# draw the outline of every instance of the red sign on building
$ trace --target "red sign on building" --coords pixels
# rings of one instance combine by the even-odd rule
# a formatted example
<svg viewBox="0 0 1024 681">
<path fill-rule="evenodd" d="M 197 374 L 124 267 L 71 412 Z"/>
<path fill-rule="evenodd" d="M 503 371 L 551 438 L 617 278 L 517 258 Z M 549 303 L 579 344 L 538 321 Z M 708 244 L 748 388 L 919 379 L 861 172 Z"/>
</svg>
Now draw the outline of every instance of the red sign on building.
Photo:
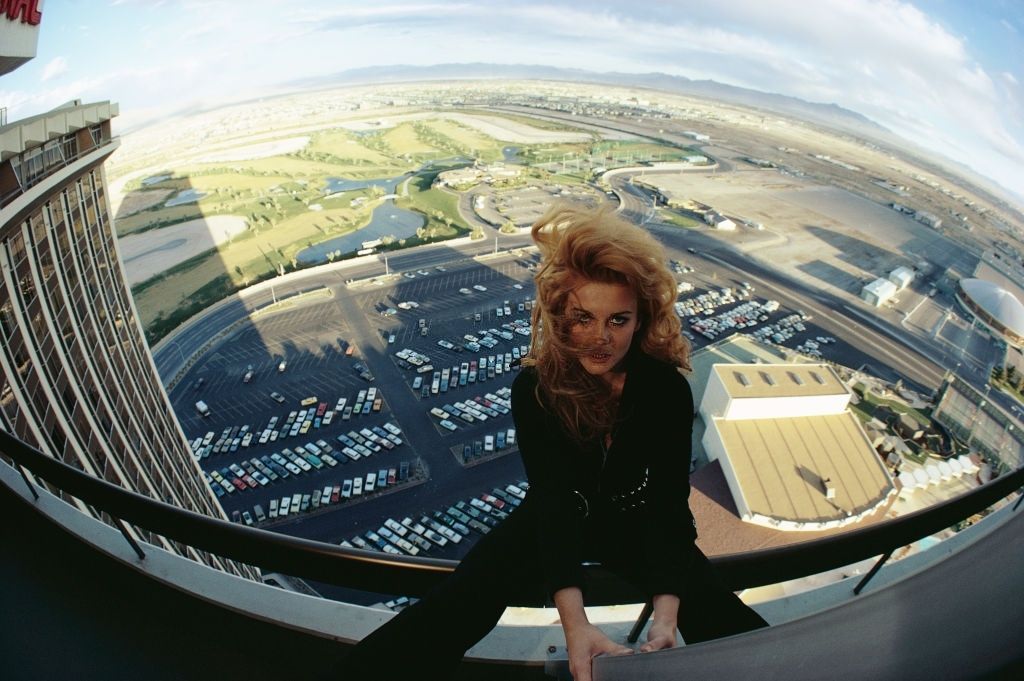
<svg viewBox="0 0 1024 681">
<path fill-rule="evenodd" d="M 21 22 L 31 25 L 38 25 L 41 20 L 41 12 L 38 7 L 39 0 L 0 0 L 0 16 L 5 15 L 9 21 L 14 21 L 20 17 Z"/>
</svg>

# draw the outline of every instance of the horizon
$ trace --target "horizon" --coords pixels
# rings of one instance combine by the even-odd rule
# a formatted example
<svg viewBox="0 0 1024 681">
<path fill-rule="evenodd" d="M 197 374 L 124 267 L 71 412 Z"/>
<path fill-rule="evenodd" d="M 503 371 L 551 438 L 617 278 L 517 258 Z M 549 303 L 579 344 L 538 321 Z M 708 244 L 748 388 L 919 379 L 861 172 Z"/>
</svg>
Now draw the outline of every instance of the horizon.
<svg viewBox="0 0 1024 681">
<path fill-rule="evenodd" d="M 0 79 L 0 104 L 13 120 L 45 112 L 73 99 L 115 101 L 121 106 L 116 126 L 129 131 L 169 118 L 297 91 L 297 83 L 319 80 L 321 89 L 345 72 L 369 68 L 396 69 L 478 64 L 582 70 L 594 74 L 662 74 L 797 98 L 811 104 L 834 105 L 867 118 L 910 143 L 970 169 L 1003 188 L 1022 206 L 1024 202 L 1024 8 L 996 0 L 964 6 L 939 0 L 838 0 L 807 6 L 794 0 L 765 3 L 735 0 L 710 7 L 684 1 L 629 8 L 605 2 L 450 3 L 383 2 L 373 7 L 313 0 L 296 9 L 271 0 L 202 2 L 187 0 L 112 0 L 101 5 L 52 0 L 44 4 L 36 59 Z"/>
</svg>

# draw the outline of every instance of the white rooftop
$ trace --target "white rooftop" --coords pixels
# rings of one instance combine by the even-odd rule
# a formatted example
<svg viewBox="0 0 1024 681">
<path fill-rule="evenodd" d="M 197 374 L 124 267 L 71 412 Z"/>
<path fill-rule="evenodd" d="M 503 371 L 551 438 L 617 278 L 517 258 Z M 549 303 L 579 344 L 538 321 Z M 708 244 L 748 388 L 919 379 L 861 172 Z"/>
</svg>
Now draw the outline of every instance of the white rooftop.
<svg viewBox="0 0 1024 681">
<path fill-rule="evenodd" d="M 980 279 L 963 279 L 960 283 L 961 288 L 977 305 L 1007 328 L 1019 335 L 1024 336 L 1024 307 L 1014 294 L 991 282 Z"/>
</svg>

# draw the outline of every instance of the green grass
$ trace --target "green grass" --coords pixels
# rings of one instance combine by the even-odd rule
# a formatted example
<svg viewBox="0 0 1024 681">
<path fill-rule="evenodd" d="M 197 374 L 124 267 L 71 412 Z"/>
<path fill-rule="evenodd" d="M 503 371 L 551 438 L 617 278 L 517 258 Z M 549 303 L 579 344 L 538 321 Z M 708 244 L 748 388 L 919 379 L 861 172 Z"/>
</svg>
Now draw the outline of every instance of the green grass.
<svg viewBox="0 0 1024 681">
<path fill-rule="evenodd" d="M 427 142 L 418 134 L 415 123 L 407 122 L 396 126 L 384 133 L 382 138 L 395 156 L 423 159 L 438 157 L 446 155 L 442 149 Z"/>
<path fill-rule="evenodd" d="M 909 415 L 921 426 L 925 428 L 929 427 L 931 423 L 931 417 L 929 413 L 918 410 L 900 401 L 886 399 L 866 389 L 863 383 L 858 383 L 852 388 L 863 398 L 859 406 L 867 413 L 873 415 L 878 408 L 884 406 L 897 413 Z"/>
<path fill-rule="evenodd" d="M 323 194 L 328 177 L 363 179 L 393 177 L 424 163 L 473 154 L 487 161 L 499 160 L 504 143 L 462 123 L 446 118 L 443 112 L 431 118 L 400 123 L 394 127 L 361 134 L 338 128 L 311 133 L 309 145 L 294 153 L 258 159 L 169 165 L 154 157 L 148 160 L 161 169 L 146 176 L 169 175 L 168 179 L 141 189 L 141 180 L 133 180 L 131 187 L 140 192 L 136 212 L 116 220 L 118 234 L 125 236 L 215 215 L 232 215 L 246 219 L 249 229 L 225 244 L 189 259 L 134 287 L 139 313 L 151 339 L 158 338 L 190 315 L 238 289 L 274 275 L 282 265 L 287 272 L 299 267 L 295 257 L 300 250 L 366 225 L 377 200 L 353 210 L 349 201 L 360 195 L 371 196 L 369 191 L 345 192 L 329 200 Z M 465 164 L 452 162 L 442 164 L 409 181 L 409 196 L 398 199 L 397 206 L 423 214 L 426 223 L 416 236 L 388 246 L 395 248 L 467 234 L 469 230 L 458 214 L 458 195 L 430 187 L 438 171 Z M 146 208 L 142 191 L 176 192 L 191 188 L 208 194 L 197 202 L 165 209 L 162 202 Z M 584 172 L 558 177 L 539 170 L 525 174 L 576 185 L 584 180 Z M 570 126 L 518 117 L 510 117 L 533 127 L 556 130 L 573 130 Z M 590 147 L 590 143 L 543 146 L 580 153 Z M 319 204 L 323 210 L 310 211 L 312 204 Z"/>
<path fill-rule="evenodd" d="M 348 131 L 341 129 L 335 129 L 314 134 L 306 150 L 312 155 L 325 154 L 333 158 L 337 162 L 349 165 L 368 165 L 382 167 L 394 165 L 394 159 L 382 152 L 371 148 L 361 143 L 359 137 Z"/>
<path fill-rule="evenodd" d="M 429 173 L 419 174 L 408 181 L 409 196 L 396 199 L 396 206 L 421 213 L 427 220 L 424 229 L 436 238 L 449 238 L 468 231 L 468 227 L 462 224 L 458 211 L 458 197 L 445 191 L 431 186 L 434 179 L 441 170 L 435 169 Z"/>
<path fill-rule="evenodd" d="M 1024 394 L 1013 387 L 1009 382 L 993 378 L 990 381 L 992 386 L 1012 397 L 1020 403 L 1024 403 Z"/>
<path fill-rule="evenodd" d="M 703 221 L 688 217 L 672 210 L 662 208 L 657 211 L 659 219 L 668 224 L 685 229 L 696 230 L 702 229 L 707 226 Z"/>
<path fill-rule="evenodd" d="M 435 119 L 422 122 L 425 127 L 450 140 L 454 148 L 487 162 L 497 161 L 503 158 L 502 150 L 504 145 L 499 141 L 483 134 L 472 128 L 457 122 L 445 119 Z"/>
</svg>

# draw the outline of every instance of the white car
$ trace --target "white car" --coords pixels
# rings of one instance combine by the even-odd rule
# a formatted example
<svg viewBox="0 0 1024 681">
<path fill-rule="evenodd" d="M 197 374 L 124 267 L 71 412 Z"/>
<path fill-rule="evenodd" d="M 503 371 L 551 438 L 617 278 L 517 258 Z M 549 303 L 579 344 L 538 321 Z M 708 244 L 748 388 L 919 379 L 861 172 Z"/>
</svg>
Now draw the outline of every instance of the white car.
<svg viewBox="0 0 1024 681">
<path fill-rule="evenodd" d="M 440 425 L 450 431 L 455 431 L 459 427 L 454 423 L 448 419 L 440 420 Z"/>
<path fill-rule="evenodd" d="M 483 292 L 487 291 L 487 289 L 484 285 L 477 284 L 473 286 L 473 290 L 474 289 L 478 291 Z"/>
</svg>

